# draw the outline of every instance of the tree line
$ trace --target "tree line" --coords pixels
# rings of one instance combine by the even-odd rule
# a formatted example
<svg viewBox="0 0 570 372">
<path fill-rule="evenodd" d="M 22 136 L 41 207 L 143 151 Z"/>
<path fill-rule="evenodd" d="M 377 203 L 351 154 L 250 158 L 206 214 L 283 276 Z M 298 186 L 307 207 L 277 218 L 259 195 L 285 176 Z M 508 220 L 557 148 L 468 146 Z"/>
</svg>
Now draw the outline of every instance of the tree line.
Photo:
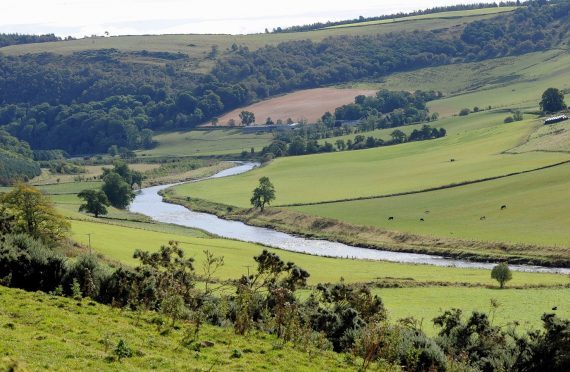
<svg viewBox="0 0 570 372">
<path fill-rule="evenodd" d="M 52 33 L 53 34 L 33 35 L 29 34 L 9 33 L 0 33 L 0 47 L 6 47 L 4 46 L 23 44 L 38 43 L 58 41 L 62 40 L 61 38 L 56 36 Z"/>
</svg>

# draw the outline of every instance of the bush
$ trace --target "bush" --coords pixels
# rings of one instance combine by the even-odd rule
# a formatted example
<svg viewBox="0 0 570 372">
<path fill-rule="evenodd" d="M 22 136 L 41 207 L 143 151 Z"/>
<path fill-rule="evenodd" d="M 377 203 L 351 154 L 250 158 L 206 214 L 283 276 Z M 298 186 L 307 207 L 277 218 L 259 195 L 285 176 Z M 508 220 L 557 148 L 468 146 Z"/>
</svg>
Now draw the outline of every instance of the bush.
<svg viewBox="0 0 570 372">
<path fill-rule="evenodd" d="M 509 116 L 504 119 L 504 123 L 511 123 L 515 121 L 513 117 L 511 116 Z"/>
<path fill-rule="evenodd" d="M 464 108 L 459 112 L 459 116 L 466 116 L 470 114 L 470 109 L 468 108 Z"/>
</svg>

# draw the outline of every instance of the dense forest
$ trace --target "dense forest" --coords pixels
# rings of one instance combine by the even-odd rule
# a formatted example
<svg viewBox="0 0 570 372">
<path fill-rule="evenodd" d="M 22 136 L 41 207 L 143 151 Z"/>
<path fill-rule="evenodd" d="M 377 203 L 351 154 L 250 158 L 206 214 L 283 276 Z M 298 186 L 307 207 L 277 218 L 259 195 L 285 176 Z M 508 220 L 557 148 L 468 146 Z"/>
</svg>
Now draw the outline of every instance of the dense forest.
<svg viewBox="0 0 570 372">
<path fill-rule="evenodd" d="M 10 135 L 5 130 L 0 130 L 0 185 L 5 185 L 10 183 L 17 179 L 24 180 L 30 179 L 40 174 L 40 167 L 34 160 L 32 151 L 27 143 L 19 140 Z"/>
<path fill-rule="evenodd" d="M 20 56 L 0 56 L 0 126 L 16 137 L 30 142 L 34 149 L 61 149 L 71 154 L 81 154 L 107 151 L 111 145 L 133 149 L 152 146 L 152 131 L 190 128 L 230 110 L 267 97 L 296 90 L 372 78 L 378 78 L 394 72 L 467 61 L 474 61 L 547 49 L 566 41 L 570 28 L 570 1 L 562 1 L 545 5 L 535 2 L 524 8 L 486 20 L 469 23 L 461 32 L 453 33 L 443 30 L 406 32 L 397 34 L 353 37 L 347 36 L 331 37 L 320 42 L 304 40 L 288 42 L 251 51 L 246 47 L 235 45 L 219 55 L 210 74 L 191 73 L 186 69 L 190 56 L 178 53 L 154 52 L 122 52 L 115 50 L 84 51 L 64 56 L 46 53 Z M 161 63 L 145 64 L 129 62 L 131 56 L 152 58 Z"/>
</svg>

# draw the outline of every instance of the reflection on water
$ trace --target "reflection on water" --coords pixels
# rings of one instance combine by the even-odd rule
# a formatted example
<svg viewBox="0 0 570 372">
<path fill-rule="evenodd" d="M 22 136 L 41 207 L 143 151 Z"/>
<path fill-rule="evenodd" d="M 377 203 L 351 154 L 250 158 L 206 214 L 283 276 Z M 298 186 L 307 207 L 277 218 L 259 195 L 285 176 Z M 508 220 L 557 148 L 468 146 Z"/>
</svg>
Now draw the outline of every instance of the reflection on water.
<svg viewBox="0 0 570 372">
<path fill-rule="evenodd" d="M 159 192 L 174 185 L 170 184 L 146 188 L 139 192 L 130 207 L 131 212 L 144 214 L 159 222 L 170 223 L 193 228 L 198 228 L 221 237 L 261 244 L 285 250 L 323 256 L 357 259 L 380 260 L 395 262 L 436 265 L 437 266 L 452 266 L 466 268 L 480 268 L 491 269 L 495 264 L 473 262 L 462 260 L 444 258 L 439 256 L 419 254 L 393 252 L 349 246 L 341 243 L 311 239 L 295 236 L 265 228 L 250 226 L 238 221 L 228 221 L 211 214 L 194 212 L 182 206 L 163 202 Z M 246 172 L 260 165 L 256 163 L 244 163 L 220 172 L 210 178 L 226 177 Z M 517 265 L 510 265 L 511 269 L 519 271 L 548 272 L 558 272 L 570 275 L 570 269 L 563 268 L 559 269 L 533 266 Z"/>
</svg>

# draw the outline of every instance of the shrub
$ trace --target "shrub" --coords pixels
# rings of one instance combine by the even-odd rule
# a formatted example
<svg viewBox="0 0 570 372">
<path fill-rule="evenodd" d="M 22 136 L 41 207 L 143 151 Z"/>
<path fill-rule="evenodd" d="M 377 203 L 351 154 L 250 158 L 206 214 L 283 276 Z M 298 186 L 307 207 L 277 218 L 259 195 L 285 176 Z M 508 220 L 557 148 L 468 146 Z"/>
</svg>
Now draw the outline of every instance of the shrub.
<svg viewBox="0 0 570 372">
<path fill-rule="evenodd" d="M 513 117 L 511 116 L 509 116 L 504 119 L 504 123 L 511 123 L 515 121 Z"/>
<path fill-rule="evenodd" d="M 466 116 L 470 114 L 470 109 L 466 108 L 464 108 L 459 112 L 459 116 Z"/>
</svg>

